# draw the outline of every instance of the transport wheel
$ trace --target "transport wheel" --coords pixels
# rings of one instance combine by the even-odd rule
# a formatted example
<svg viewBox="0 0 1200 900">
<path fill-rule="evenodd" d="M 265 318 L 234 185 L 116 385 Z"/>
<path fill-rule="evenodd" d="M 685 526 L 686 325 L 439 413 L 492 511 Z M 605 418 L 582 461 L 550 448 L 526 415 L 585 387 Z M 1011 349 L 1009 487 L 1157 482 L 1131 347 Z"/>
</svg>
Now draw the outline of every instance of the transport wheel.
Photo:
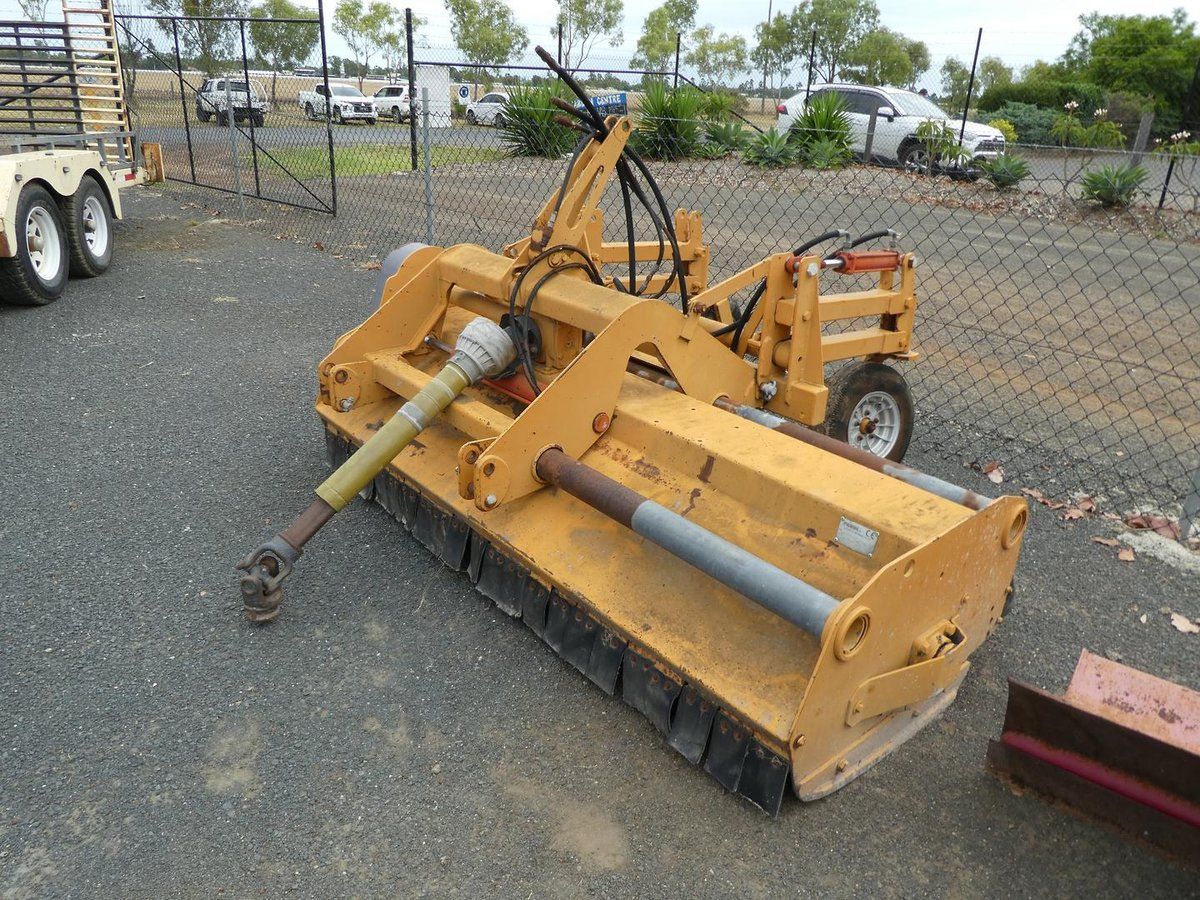
<svg viewBox="0 0 1200 900">
<path fill-rule="evenodd" d="M 27 184 L 18 197 L 15 223 L 17 256 L 0 260 L 0 300 L 11 305 L 44 305 L 54 301 L 61 295 L 67 281 L 69 261 L 62 214 L 54 197 L 44 188 L 37 184 Z"/>
<path fill-rule="evenodd" d="M 896 461 L 903 459 L 911 438 L 913 423 L 913 404 L 911 394 L 904 378 L 897 370 L 884 364 L 859 362 L 846 366 L 831 379 L 824 430 L 826 434 L 876 456 Z"/>
<path fill-rule="evenodd" d="M 467 110 L 466 115 L 466 120 L 469 125 L 473 126 L 477 124 L 477 118 L 475 112 L 472 110 Z"/>
<path fill-rule="evenodd" d="M 500 128 L 504 127 L 505 119 L 501 113 L 497 112 L 493 120 L 493 127 Z"/>
<path fill-rule="evenodd" d="M 70 274 L 77 277 L 95 277 L 107 271 L 111 263 L 113 251 L 113 228 L 108 199 L 100 185 L 92 177 L 85 177 L 76 192 L 62 202 L 62 211 L 67 233 L 70 255 Z"/>
</svg>

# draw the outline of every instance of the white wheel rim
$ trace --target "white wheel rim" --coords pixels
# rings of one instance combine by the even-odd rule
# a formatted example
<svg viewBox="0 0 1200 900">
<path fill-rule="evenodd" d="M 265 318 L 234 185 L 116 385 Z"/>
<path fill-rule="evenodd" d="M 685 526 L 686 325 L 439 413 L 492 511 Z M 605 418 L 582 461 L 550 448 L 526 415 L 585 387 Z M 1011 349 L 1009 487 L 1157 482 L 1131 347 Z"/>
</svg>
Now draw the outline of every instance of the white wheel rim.
<svg viewBox="0 0 1200 900">
<path fill-rule="evenodd" d="M 109 243 L 109 225 L 107 216 L 100 199 L 91 195 L 85 201 L 83 207 L 82 220 L 85 242 L 92 256 L 98 258 L 103 257 L 107 250 Z"/>
<path fill-rule="evenodd" d="M 900 436 L 902 421 L 901 410 L 895 398 L 887 392 L 875 391 L 864 395 L 855 407 L 850 417 L 847 443 L 879 457 L 886 457 L 895 447 Z"/>
<path fill-rule="evenodd" d="M 61 236 L 51 213 L 43 207 L 37 206 L 30 210 L 26 224 L 26 239 L 29 256 L 35 273 L 42 282 L 50 284 L 58 277 L 62 263 L 62 251 Z"/>
</svg>

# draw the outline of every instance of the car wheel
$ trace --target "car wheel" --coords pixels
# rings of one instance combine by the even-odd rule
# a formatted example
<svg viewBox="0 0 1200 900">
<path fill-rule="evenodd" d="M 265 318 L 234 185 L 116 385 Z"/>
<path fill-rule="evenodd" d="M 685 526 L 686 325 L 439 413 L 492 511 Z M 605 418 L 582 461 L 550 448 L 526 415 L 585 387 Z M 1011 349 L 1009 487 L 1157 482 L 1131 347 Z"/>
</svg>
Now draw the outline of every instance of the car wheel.
<svg viewBox="0 0 1200 900">
<path fill-rule="evenodd" d="M 53 196 L 39 184 L 27 184 L 18 196 L 15 225 L 17 252 L 15 257 L 0 260 L 0 300 L 11 305 L 45 305 L 59 298 L 67 282 L 69 260 L 62 214 Z"/>
<path fill-rule="evenodd" d="M 94 277 L 106 272 L 111 263 L 113 252 L 113 235 L 112 218 L 108 198 L 100 184 L 94 178 L 85 177 L 74 194 L 63 201 L 62 210 L 67 232 L 70 255 L 70 274 L 79 277 Z"/>
<path fill-rule="evenodd" d="M 899 165 L 908 172 L 925 173 L 928 169 L 929 155 L 924 146 L 914 141 L 907 143 L 901 147 L 898 158 Z"/>
<path fill-rule="evenodd" d="M 903 459 L 912 436 L 914 407 L 910 390 L 902 374 L 894 368 L 883 364 L 858 362 L 844 367 L 830 379 L 826 418 L 823 427 L 826 434 L 876 456 L 898 462 Z"/>
<path fill-rule="evenodd" d="M 403 121 L 400 106 L 393 106 L 391 109 L 391 117 L 398 123 Z"/>
<path fill-rule="evenodd" d="M 262 113 L 256 113 L 252 115 L 251 120 L 252 125 L 257 128 L 262 127 L 265 123 L 265 115 Z"/>
<path fill-rule="evenodd" d="M 366 118 L 364 121 L 367 126 L 373 126 L 377 123 L 375 118 Z"/>
<path fill-rule="evenodd" d="M 208 123 L 212 117 L 211 113 L 202 109 L 198 106 L 196 112 L 198 120 L 202 123 Z"/>
<path fill-rule="evenodd" d="M 477 118 L 475 112 L 472 110 L 467 110 L 466 115 L 466 120 L 468 124 L 473 126 L 477 124 Z"/>
<path fill-rule="evenodd" d="M 493 119 L 493 127 L 500 128 L 504 127 L 505 120 L 501 113 L 497 112 Z"/>
<path fill-rule="evenodd" d="M 305 118 L 311 120 L 315 119 L 315 113 L 313 105 L 310 103 L 306 103 L 304 107 Z"/>
<path fill-rule="evenodd" d="M 344 124 L 344 119 L 340 107 L 334 107 L 332 114 L 332 119 L 335 124 Z"/>
</svg>

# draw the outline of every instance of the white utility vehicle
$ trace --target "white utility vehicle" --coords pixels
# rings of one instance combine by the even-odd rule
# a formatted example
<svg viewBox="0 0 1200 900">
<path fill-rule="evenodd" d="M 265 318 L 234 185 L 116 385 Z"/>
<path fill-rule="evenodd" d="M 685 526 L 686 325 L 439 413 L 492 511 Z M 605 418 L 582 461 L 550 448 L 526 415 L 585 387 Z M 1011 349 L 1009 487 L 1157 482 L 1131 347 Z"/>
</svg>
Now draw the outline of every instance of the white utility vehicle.
<svg viewBox="0 0 1200 900">
<path fill-rule="evenodd" d="M 329 100 L 329 117 L 336 123 L 343 123 L 351 121 L 361 121 L 368 125 L 374 125 L 378 117 L 378 112 L 374 101 L 366 97 L 356 86 L 339 83 L 329 83 L 328 88 L 328 98 L 326 93 L 327 89 L 323 83 L 318 83 L 312 91 L 299 91 L 299 104 L 308 119 L 324 119 L 326 115 L 326 105 Z"/>
<path fill-rule="evenodd" d="M 872 157 L 913 170 L 923 170 L 928 162 L 925 148 L 916 136 L 916 129 L 924 121 L 931 120 L 945 123 L 958 135 L 962 121 L 951 117 L 928 97 L 908 90 L 850 84 L 829 84 L 812 87 L 808 101 L 833 93 L 841 100 L 851 127 L 851 150 L 860 156 L 865 153 L 867 132 L 872 112 L 877 117 L 872 145 Z M 969 121 L 964 125 L 962 143 L 970 167 L 985 159 L 993 158 L 1005 152 L 1005 140 L 1002 132 L 988 125 Z M 777 131 L 786 134 L 806 108 L 805 95 L 801 92 L 777 106 Z"/>
<path fill-rule="evenodd" d="M 229 109 L 233 108 L 233 120 L 236 125 L 248 120 L 257 128 L 264 125 L 269 106 L 262 86 L 239 75 L 228 75 L 205 79 L 197 93 L 195 102 L 197 119 L 205 123 L 215 118 L 217 125 L 228 125 L 230 120 Z"/>
<path fill-rule="evenodd" d="M 134 184 L 163 180 L 162 159 L 158 145 L 136 145 L 125 100 L 110 0 L 73 0 L 64 7 L 64 23 L 0 22 L 0 44 L 16 49 L 24 78 L 0 82 L 0 133 L 9 152 L 0 156 L 0 302 L 15 305 L 44 305 L 61 296 L 69 276 L 93 277 L 107 270 L 113 257 L 114 220 L 122 217 L 121 189 Z"/>
</svg>

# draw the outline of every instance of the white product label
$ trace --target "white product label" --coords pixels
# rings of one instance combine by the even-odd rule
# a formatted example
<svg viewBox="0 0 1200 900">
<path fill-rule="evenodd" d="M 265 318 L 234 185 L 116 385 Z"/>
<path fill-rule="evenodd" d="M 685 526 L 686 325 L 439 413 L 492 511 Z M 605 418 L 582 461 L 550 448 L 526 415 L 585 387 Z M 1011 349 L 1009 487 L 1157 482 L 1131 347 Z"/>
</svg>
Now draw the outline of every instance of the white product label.
<svg viewBox="0 0 1200 900">
<path fill-rule="evenodd" d="M 842 516 L 835 538 L 838 544 L 869 558 L 873 556 L 879 536 L 879 532 L 843 517 Z"/>
</svg>

